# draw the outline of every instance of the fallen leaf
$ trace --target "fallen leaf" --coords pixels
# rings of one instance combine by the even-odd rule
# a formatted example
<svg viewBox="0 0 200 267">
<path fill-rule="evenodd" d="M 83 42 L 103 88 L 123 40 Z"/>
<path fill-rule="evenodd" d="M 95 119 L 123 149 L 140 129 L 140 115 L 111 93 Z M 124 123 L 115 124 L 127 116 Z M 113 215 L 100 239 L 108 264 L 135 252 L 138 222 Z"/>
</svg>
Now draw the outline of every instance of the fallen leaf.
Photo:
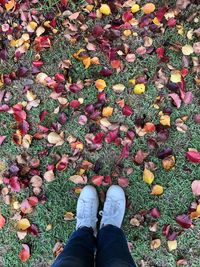
<svg viewBox="0 0 200 267">
<path fill-rule="evenodd" d="M 170 116 L 168 115 L 162 115 L 160 118 L 160 123 L 164 126 L 170 126 L 171 125 L 170 122 Z"/>
<path fill-rule="evenodd" d="M 17 228 L 20 230 L 25 230 L 30 227 L 31 224 L 30 223 L 28 219 L 26 218 L 24 218 L 20 220 L 17 222 Z"/>
<path fill-rule="evenodd" d="M 123 177 L 119 177 L 118 180 L 118 185 L 124 188 L 128 186 L 129 186 L 129 180 L 127 178 Z"/>
<path fill-rule="evenodd" d="M 162 164 L 164 169 L 167 170 L 168 170 L 172 169 L 175 165 L 175 157 L 171 155 L 167 157 L 162 160 Z"/>
<path fill-rule="evenodd" d="M 151 241 L 151 245 L 150 246 L 152 250 L 154 249 L 158 249 L 161 245 L 161 240 L 159 239 L 155 239 Z"/>
<path fill-rule="evenodd" d="M 176 263 L 177 266 L 188 265 L 188 263 L 186 259 L 179 259 Z"/>
<path fill-rule="evenodd" d="M 66 212 L 64 215 L 64 220 L 69 221 L 74 220 L 74 213 L 70 212 Z"/>
<path fill-rule="evenodd" d="M 30 257 L 30 249 L 28 245 L 26 244 L 22 244 L 23 249 L 21 251 L 18 256 L 19 256 L 19 258 L 22 262 L 26 262 Z"/>
<path fill-rule="evenodd" d="M 181 104 L 181 100 L 178 94 L 174 93 L 172 93 L 167 96 L 169 96 L 173 99 L 174 103 L 178 109 L 179 107 L 180 109 Z"/>
<path fill-rule="evenodd" d="M 104 90 L 106 86 L 106 82 L 104 81 L 105 80 L 99 79 L 95 81 L 95 85 L 96 87 L 99 91 L 103 91 Z"/>
<path fill-rule="evenodd" d="M 131 8 L 131 12 L 134 13 L 138 12 L 140 10 L 140 6 L 137 4 L 133 4 Z"/>
<path fill-rule="evenodd" d="M 0 136 L 0 147 L 6 138 L 6 136 Z"/>
<path fill-rule="evenodd" d="M 152 184 L 152 183 L 154 180 L 154 174 L 149 170 L 145 168 L 143 174 L 143 181 L 147 183 L 148 184 Z"/>
<path fill-rule="evenodd" d="M 122 84 L 116 84 L 112 86 L 113 91 L 117 93 L 120 93 L 124 91 L 125 90 L 125 86 Z"/>
<path fill-rule="evenodd" d="M 161 195 L 162 194 L 164 190 L 162 186 L 158 185 L 154 185 L 151 192 L 152 195 Z"/>
<path fill-rule="evenodd" d="M 134 87 L 133 93 L 134 92 L 136 94 L 143 94 L 145 91 L 145 85 L 143 84 L 136 84 Z"/>
<path fill-rule="evenodd" d="M 104 107 L 102 111 L 102 113 L 103 117 L 110 117 L 111 116 L 113 112 L 113 108 L 108 106 L 109 107 Z"/>
<path fill-rule="evenodd" d="M 9 11 L 14 7 L 16 3 L 15 0 L 12 0 L 8 1 L 6 4 L 5 2 L 5 7 L 7 11 Z"/>
<path fill-rule="evenodd" d="M 194 150 L 188 150 L 190 151 L 186 152 L 186 156 L 189 161 L 193 163 L 198 163 L 196 164 L 200 163 L 200 153 L 198 151 Z"/>
<path fill-rule="evenodd" d="M 104 176 L 93 176 L 92 179 L 92 183 L 98 186 L 101 186 L 102 182 L 103 182 Z"/>
<path fill-rule="evenodd" d="M 55 176 L 53 170 L 48 170 L 50 171 L 46 171 L 44 174 L 44 178 L 47 182 L 51 182 L 55 180 Z"/>
<path fill-rule="evenodd" d="M 177 249 L 177 240 L 171 240 L 173 241 L 169 240 L 167 242 L 169 251 L 173 251 L 173 250 Z"/>
<path fill-rule="evenodd" d="M 58 134 L 55 132 L 51 132 L 50 134 L 49 132 L 48 138 L 48 142 L 51 144 L 53 144 L 57 146 L 60 145 L 62 145 L 64 142 L 63 138 Z"/>
<path fill-rule="evenodd" d="M 106 15 L 110 15 L 111 14 L 111 10 L 109 6 L 110 5 L 105 4 L 101 4 L 101 5 L 100 9 L 99 9 L 102 14 Z"/>
<path fill-rule="evenodd" d="M 74 175 L 70 177 L 69 176 L 69 180 L 74 183 L 77 184 L 86 184 L 87 182 L 87 178 L 79 175 Z"/>
<path fill-rule="evenodd" d="M 0 229 L 2 229 L 6 223 L 6 220 L 3 215 L 0 214 Z"/>
<path fill-rule="evenodd" d="M 159 218 L 161 215 L 159 210 L 157 209 L 159 208 L 154 208 L 150 210 L 150 215 L 154 218 Z"/>
<path fill-rule="evenodd" d="M 155 8 L 155 5 L 152 3 L 148 3 L 146 4 L 142 7 L 142 11 L 146 14 L 150 14 L 150 13 L 154 12 Z"/>
<path fill-rule="evenodd" d="M 136 154 L 133 158 L 134 162 L 135 162 L 140 165 L 141 164 L 142 164 L 145 158 L 148 158 L 146 157 L 150 154 L 149 153 L 142 151 L 144 150 L 139 149 L 136 153 Z"/>
<path fill-rule="evenodd" d="M 176 83 L 181 82 L 181 76 L 180 71 L 176 70 L 172 70 L 171 73 L 171 75 L 170 80 L 174 83 Z"/>
<path fill-rule="evenodd" d="M 186 45 L 182 47 L 182 53 L 187 56 L 193 53 L 194 51 L 192 46 L 190 45 Z"/>
<path fill-rule="evenodd" d="M 200 194 L 200 180 L 194 180 L 192 183 L 191 188 L 192 186 L 192 191 L 195 196 L 199 196 Z"/>
<path fill-rule="evenodd" d="M 190 4 L 190 0 L 177 0 L 176 3 L 176 7 L 181 10 L 182 10 L 186 9 L 189 4 Z"/>
<path fill-rule="evenodd" d="M 193 44 L 193 49 L 196 54 L 200 54 L 200 42 L 197 42 Z"/>
<path fill-rule="evenodd" d="M 176 222 L 184 228 L 186 228 L 186 229 L 191 227 L 192 225 L 192 221 L 188 215 L 187 214 L 184 214 L 176 216 Z"/>
</svg>

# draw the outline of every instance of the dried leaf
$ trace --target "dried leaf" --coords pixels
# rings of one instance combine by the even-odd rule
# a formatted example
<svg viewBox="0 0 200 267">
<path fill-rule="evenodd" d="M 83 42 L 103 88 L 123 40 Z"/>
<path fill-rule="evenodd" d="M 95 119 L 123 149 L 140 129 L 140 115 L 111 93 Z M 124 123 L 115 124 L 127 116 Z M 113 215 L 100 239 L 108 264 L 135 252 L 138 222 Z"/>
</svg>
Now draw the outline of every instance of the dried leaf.
<svg viewBox="0 0 200 267">
<path fill-rule="evenodd" d="M 69 180 L 74 183 L 77 184 L 86 184 L 87 182 L 87 178 L 83 176 L 78 175 L 74 175 L 70 177 L 69 176 Z"/>
<path fill-rule="evenodd" d="M 44 173 L 44 178 L 47 182 L 51 182 L 55 180 L 55 176 L 53 170 L 50 170 Z"/>
</svg>

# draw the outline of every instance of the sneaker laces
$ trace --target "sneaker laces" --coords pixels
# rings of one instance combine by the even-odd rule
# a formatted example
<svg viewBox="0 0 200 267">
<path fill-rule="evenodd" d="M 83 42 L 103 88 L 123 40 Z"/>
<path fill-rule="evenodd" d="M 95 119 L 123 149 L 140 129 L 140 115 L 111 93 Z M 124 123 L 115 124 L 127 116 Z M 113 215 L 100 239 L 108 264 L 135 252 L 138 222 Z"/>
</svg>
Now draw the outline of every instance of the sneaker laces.
<svg viewBox="0 0 200 267">
<path fill-rule="evenodd" d="M 86 200 L 78 200 L 81 201 L 82 206 L 81 213 L 77 214 L 76 218 L 80 220 L 82 224 L 87 226 L 88 225 L 95 224 L 98 220 L 95 214 L 95 211 L 93 207 L 94 204 L 93 199 L 90 199 Z"/>
<path fill-rule="evenodd" d="M 110 198 L 105 200 L 107 201 L 105 202 L 103 211 L 100 211 L 99 214 L 100 215 L 102 216 L 103 221 L 107 221 L 108 219 L 109 224 L 113 224 L 111 223 L 114 222 L 116 217 L 117 217 L 120 211 L 120 208 L 119 210 L 121 200 L 114 200 Z"/>
</svg>

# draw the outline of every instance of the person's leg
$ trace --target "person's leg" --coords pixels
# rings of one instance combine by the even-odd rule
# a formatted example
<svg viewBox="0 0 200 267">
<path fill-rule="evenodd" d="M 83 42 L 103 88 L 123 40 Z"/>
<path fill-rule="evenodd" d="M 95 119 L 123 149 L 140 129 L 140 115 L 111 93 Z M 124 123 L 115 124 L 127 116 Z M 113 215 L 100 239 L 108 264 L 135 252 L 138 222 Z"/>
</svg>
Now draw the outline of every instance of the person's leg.
<svg viewBox="0 0 200 267">
<path fill-rule="evenodd" d="M 96 246 L 96 239 L 93 234 L 93 228 L 83 227 L 77 230 L 73 233 L 64 249 L 61 253 L 56 259 L 52 266 L 53 267 L 94 267 L 94 250 Z"/>
<path fill-rule="evenodd" d="M 108 189 L 105 202 L 104 207 L 102 214 L 102 218 L 100 226 L 100 230 L 97 237 L 97 246 L 96 267 L 134 267 L 136 266 L 129 251 L 126 239 L 123 232 L 120 228 L 124 217 L 125 211 L 126 202 L 125 195 L 123 189 L 119 186 L 113 185 Z"/>
<path fill-rule="evenodd" d="M 129 251 L 126 239 L 124 234 L 122 230 L 116 226 L 110 225 L 109 225 L 102 227 L 98 234 L 97 239 L 97 255 L 96 259 L 97 267 L 136 267 L 136 266 Z"/>
<path fill-rule="evenodd" d="M 99 202 L 97 192 L 95 188 L 91 186 L 85 186 L 81 192 L 78 200 L 77 207 L 77 214 L 76 219 L 77 217 L 76 231 L 72 235 L 64 249 L 60 255 L 56 259 L 52 266 L 53 267 L 94 267 L 94 252 L 96 248 L 96 238 L 94 237 L 94 233 L 96 234 L 97 213 Z"/>
</svg>

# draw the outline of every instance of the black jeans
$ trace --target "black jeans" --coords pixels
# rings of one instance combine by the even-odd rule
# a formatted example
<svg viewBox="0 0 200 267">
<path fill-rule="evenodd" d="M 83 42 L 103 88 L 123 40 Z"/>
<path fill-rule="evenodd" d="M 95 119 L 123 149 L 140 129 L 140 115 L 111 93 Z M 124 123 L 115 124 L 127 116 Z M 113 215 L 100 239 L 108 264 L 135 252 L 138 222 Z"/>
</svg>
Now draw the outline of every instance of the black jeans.
<svg viewBox="0 0 200 267">
<path fill-rule="evenodd" d="M 64 249 L 60 255 L 56 259 L 52 266 L 53 267 L 94 267 L 94 262 L 96 263 L 95 267 L 136 267 L 128 248 L 126 239 L 122 230 L 121 229 L 111 225 L 107 225 L 100 230 L 96 238 L 94 237 L 93 232 L 91 228 L 84 227 L 79 229 L 73 233 Z M 96 250 L 96 256 L 94 256 Z"/>
</svg>

